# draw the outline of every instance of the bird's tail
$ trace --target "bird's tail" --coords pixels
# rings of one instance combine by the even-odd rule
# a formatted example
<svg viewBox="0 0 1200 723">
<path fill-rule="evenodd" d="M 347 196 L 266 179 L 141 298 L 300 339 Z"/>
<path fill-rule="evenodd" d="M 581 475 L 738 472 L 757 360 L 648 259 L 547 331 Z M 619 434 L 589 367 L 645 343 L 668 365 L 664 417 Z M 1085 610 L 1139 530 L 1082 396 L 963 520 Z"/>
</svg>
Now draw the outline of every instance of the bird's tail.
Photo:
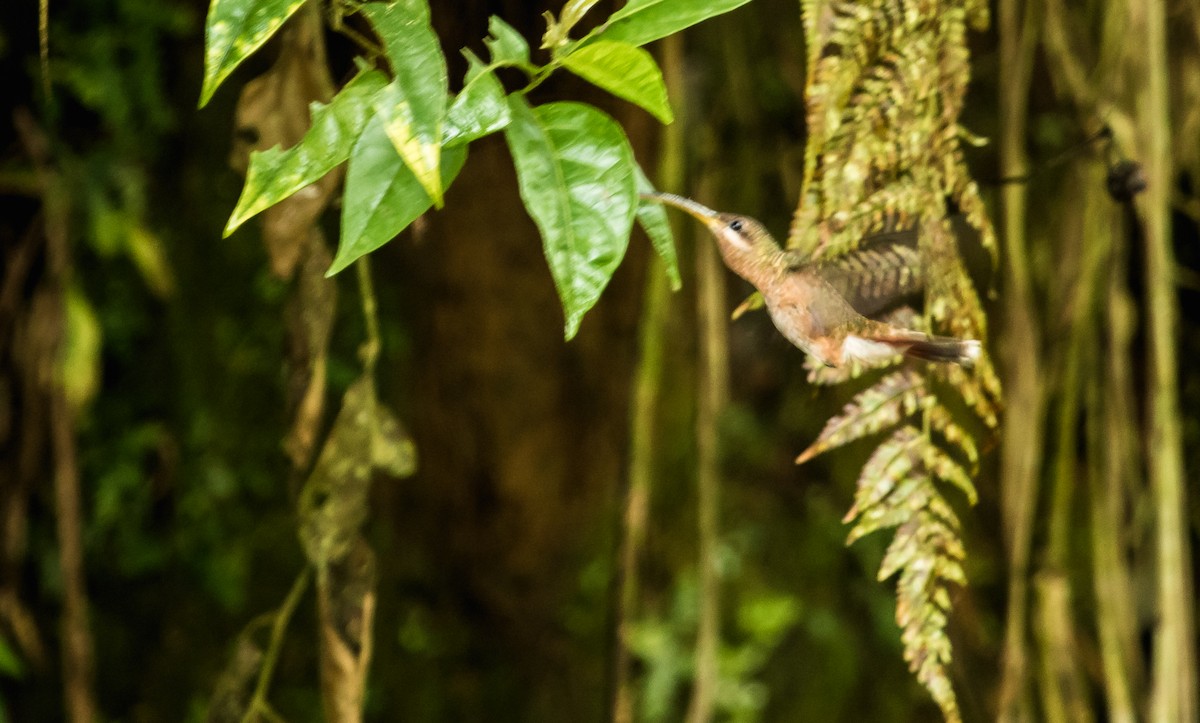
<svg viewBox="0 0 1200 723">
<path fill-rule="evenodd" d="M 866 337 L 871 342 L 883 344 L 906 356 L 931 362 L 956 363 L 968 368 L 973 367 L 983 351 L 979 340 L 965 340 L 914 333 L 910 335 L 891 335 Z"/>
<path fill-rule="evenodd" d="M 927 340 L 910 343 L 903 351 L 906 356 L 934 362 L 956 363 L 968 368 L 973 367 L 981 353 L 981 343 L 977 340 L 962 340 L 944 337 L 932 337 Z"/>
</svg>

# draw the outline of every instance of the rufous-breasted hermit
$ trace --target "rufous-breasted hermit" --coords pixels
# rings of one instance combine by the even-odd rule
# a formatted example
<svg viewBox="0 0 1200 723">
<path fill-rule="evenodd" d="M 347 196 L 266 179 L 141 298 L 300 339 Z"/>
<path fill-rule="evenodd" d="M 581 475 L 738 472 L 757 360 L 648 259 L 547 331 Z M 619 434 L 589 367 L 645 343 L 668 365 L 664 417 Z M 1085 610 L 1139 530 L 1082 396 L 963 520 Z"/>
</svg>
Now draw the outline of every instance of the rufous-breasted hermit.
<svg viewBox="0 0 1200 723">
<path fill-rule="evenodd" d="M 856 361 L 871 366 L 901 354 L 923 360 L 972 366 L 981 353 L 980 341 L 936 336 L 867 318 L 846 298 L 854 291 L 856 296 L 871 296 L 851 287 L 869 280 L 853 278 L 853 264 L 800 260 L 794 251 L 783 250 L 761 223 L 746 216 L 717 212 L 689 199 L 668 193 L 645 193 L 641 197 L 680 208 L 704 223 L 713 235 L 725 264 L 759 291 L 775 326 L 790 342 L 827 366 L 839 367 Z M 888 263 L 888 254 L 896 257 L 888 285 L 894 290 L 915 290 L 914 280 L 905 276 L 915 261 L 916 250 L 898 248 L 874 255 L 874 272 Z"/>
</svg>

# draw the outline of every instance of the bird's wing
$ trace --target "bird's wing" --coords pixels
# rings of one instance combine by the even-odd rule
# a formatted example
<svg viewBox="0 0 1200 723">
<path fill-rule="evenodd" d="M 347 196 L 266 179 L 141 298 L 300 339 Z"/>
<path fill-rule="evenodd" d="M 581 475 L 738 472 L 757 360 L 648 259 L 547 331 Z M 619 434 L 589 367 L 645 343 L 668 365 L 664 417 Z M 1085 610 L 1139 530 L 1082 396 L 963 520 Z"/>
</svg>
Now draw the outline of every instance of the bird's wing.
<svg viewBox="0 0 1200 723">
<path fill-rule="evenodd" d="M 812 320 L 813 330 L 815 334 L 839 337 L 872 326 L 876 323 L 864 317 L 845 297 L 842 290 L 831 284 L 822 275 L 814 274 L 810 282 L 816 292 L 808 302 L 808 312 Z"/>
<path fill-rule="evenodd" d="M 805 263 L 796 258 L 789 258 L 789 267 L 796 271 L 803 269 L 815 274 L 827 283 L 858 312 L 865 315 L 874 314 L 907 296 L 917 293 L 923 288 L 924 279 L 919 251 L 914 245 L 891 238 L 900 234 L 888 234 L 886 239 L 873 240 L 859 249 L 834 259 Z"/>
</svg>

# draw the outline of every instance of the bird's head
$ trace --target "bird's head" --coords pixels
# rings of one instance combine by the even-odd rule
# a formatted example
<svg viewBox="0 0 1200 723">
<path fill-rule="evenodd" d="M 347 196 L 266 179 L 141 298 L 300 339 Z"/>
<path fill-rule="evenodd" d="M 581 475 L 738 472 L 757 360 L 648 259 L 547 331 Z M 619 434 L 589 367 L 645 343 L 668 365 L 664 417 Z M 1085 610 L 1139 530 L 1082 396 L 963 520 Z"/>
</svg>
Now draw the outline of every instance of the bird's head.
<svg viewBox="0 0 1200 723">
<path fill-rule="evenodd" d="M 779 246 L 767 230 L 756 220 L 750 217 L 736 214 L 717 212 L 690 199 L 672 193 L 640 193 L 641 198 L 659 202 L 684 210 L 704 224 L 715 238 L 722 255 L 729 266 L 740 273 L 747 265 L 759 263 L 780 251 Z"/>
</svg>

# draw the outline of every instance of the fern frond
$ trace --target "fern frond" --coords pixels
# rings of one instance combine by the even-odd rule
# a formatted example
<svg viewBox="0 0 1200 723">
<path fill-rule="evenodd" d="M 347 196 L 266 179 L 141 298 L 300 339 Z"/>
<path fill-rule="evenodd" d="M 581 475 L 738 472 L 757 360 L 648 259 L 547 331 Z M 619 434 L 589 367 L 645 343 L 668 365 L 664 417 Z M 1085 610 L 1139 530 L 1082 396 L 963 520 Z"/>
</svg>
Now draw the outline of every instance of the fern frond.
<svg viewBox="0 0 1200 723">
<path fill-rule="evenodd" d="M 929 408 L 926 418 L 931 427 L 935 431 L 950 445 L 962 452 L 973 467 L 978 464 L 979 456 L 978 447 L 973 437 L 955 421 L 953 415 L 943 406 L 935 405 Z"/>
<path fill-rule="evenodd" d="M 969 80 L 970 58 L 966 42 L 967 27 L 985 27 L 989 11 L 985 0 L 828 0 L 802 0 L 809 59 L 806 93 L 809 136 L 802 189 L 787 243 L 806 259 L 849 270 L 866 287 L 908 288 L 909 278 L 875 273 L 886 264 L 859 250 L 866 237 L 881 230 L 912 227 L 918 231 L 917 257 L 924 279 L 924 324 L 911 325 L 932 333 L 985 341 L 988 321 L 946 217 L 951 206 L 964 215 L 995 262 L 996 239 L 977 187 L 969 174 L 960 143 L 965 134 L 958 122 Z M 882 580 L 898 573 L 896 617 L 909 666 L 951 722 L 961 718 L 947 671 L 952 649 L 945 630 L 951 606 L 950 585 L 965 584 L 959 519 L 940 489 L 955 487 L 974 505 L 978 496 L 971 473 L 978 468 L 980 444 L 952 410 L 969 410 L 985 431 L 997 428 L 1001 399 L 1000 382 L 986 353 L 970 371 L 955 365 L 904 366 L 855 396 L 798 458 L 798 462 L 862 437 L 894 428 L 865 463 L 846 522 L 852 524 L 847 544 L 883 528 L 898 528 L 879 571 Z M 809 366 L 809 381 L 828 385 L 860 376 L 866 369 L 831 370 Z"/>
<path fill-rule="evenodd" d="M 959 392 L 963 401 L 988 428 L 995 429 L 999 426 L 998 412 L 1000 408 L 985 386 L 980 368 L 991 371 L 990 359 L 982 358 L 976 363 L 976 370 L 969 372 L 957 366 L 944 365 L 932 372 Z"/>
<path fill-rule="evenodd" d="M 926 505 L 930 502 L 932 488 L 927 479 L 917 476 L 911 476 L 901 481 L 895 492 L 895 499 L 905 501 L 906 505 L 897 506 L 881 504 L 859 512 L 853 526 L 847 537 L 848 545 L 874 532 L 899 526 L 909 520 L 914 515 L 911 508 Z"/>
<path fill-rule="evenodd" d="M 801 464 L 821 453 L 883 430 L 896 424 L 931 403 L 933 399 L 926 393 L 924 379 L 911 369 L 902 369 L 887 375 L 877 383 L 856 395 L 843 409 L 841 414 L 830 419 L 814 443 L 807 448 L 796 460 L 796 464 Z"/>
<path fill-rule="evenodd" d="M 965 557 L 965 553 L 958 539 L 958 531 L 950 528 L 943 522 L 921 514 L 919 510 L 914 512 L 909 520 L 899 527 L 880 567 L 878 578 L 884 581 L 901 570 L 916 567 L 926 567 L 927 561 L 930 569 L 938 564 L 944 564 L 941 558 L 957 563 Z M 925 476 L 925 484 L 932 487 L 932 481 Z M 930 494 L 937 494 L 932 489 Z"/>
<path fill-rule="evenodd" d="M 876 449 L 864 467 L 858 481 L 858 486 L 854 504 L 844 518 L 847 522 L 857 517 L 860 510 L 867 510 L 879 503 L 891 492 L 895 489 L 897 483 L 907 478 L 914 467 L 920 463 L 918 444 L 921 440 L 918 430 L 912 426 L 906 425 L 897 430 L 890 438 Z"/>
<path fill-rule="evenodd" d="M 940 448 L 931 444 L 928 449 L 926 465 L 934 477 L 959 489 L 967 499 L 969 504 L 974 505 L 978 502 L 978 494 L 973 481 L 965 468 Z"/>
<path fill-rule="evenodd" d="M 940 495 L 930 499 L 925 511 L 945 521 L 955 530 L 961 529 L 961 524 L 957 515 Z M 954 581 L 964 585 L 966 585 L 965 577 L 961 580 Z"/>
<path fill-rule="evenodd" d="M 897 623 L 902 629 L 901 638 L 909 668 L 926 688 L 942 710 L 945 720 L 953 722 L 962 721 L 947 669 L 952 657 L 951 643 L 945 631 L 951 602 L 946 583 L 964 584 L 966 580 L 961 567 L 962 549 L 949 543 L 958 540 L 955 532 L 947 531 L 942 533 L 927 532 L 919 547 L 926 553 L 914 557 L 902 568 L 897 585 Z M 910 524 L 917 529 L 936 530 L 924 513 L 918 513 Z"/>
<path fill-rule="evenodd" d="M 805 355 L 803 365 L 807 372 L 807 381 L 811 384 L 822 386 L 828 386 L 842 383 L 859 377 L 874 369 L 854 359 L 850 363 L 835 367 L 829 367 L 814 359 L 809 355 Z M 895 362 L 888 361 L 881 366 L 888 366 Z M 901 358 L 898 354 L 897 361 Z"/>
<path fill-rule="evenodd" d="M 896 492 L 860 515 L 850 538 L 855 540 L 872 531 L 886 527 L 896 527 L 897 531 L 880 566 L 878 577 L 882 582 L 898 573 L 896 620 L 900 628 L 905 660 L 942 710 L 947 721 L 959 721 L 960 715 L 947 670 L 953 650 L 945 631 L 951 604 L 948 584 L 967 584 L 962 564 L 965 554 L 959 535 L 958 519 L 946 504 L 930 475 L 919 470 L 906 478 Z M 928 439 L 910 428 L 910 444 L 928 443 Z M 920 467 L 919 457 L 913 460 Z"/>
</svg>

